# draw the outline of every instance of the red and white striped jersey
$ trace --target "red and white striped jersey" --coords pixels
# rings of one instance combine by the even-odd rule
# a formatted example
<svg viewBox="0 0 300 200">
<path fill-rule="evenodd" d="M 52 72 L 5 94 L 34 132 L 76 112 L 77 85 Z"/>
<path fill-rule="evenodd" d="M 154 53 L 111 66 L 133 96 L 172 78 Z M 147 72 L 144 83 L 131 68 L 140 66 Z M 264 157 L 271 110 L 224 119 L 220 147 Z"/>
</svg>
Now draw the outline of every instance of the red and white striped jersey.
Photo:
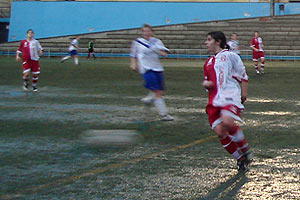
<svg viewBox="0 0 300 200">
<path fill-rule="evenodd" d="M 253 37 L 250 42 L 250 46 L 253 47 L 254 47 L 260 51 L 263 51 L 262 44 L 262 38 L 261 37 L 255 38 L 257 37 Z"/>
<path fill-rule="evenodd" d="M 31 60 L 35 60 L 35 61 L 39 60 L 39 51 L 43 50 L 40 44 L 37 40 L 33 39 L 29 40 L 26 39 L 21 41 L 18 49 L 17 52 L 22 53 L 22 58 L 23 62 L 26 61 Z"/>
<path fill-rule="evenodd" d="M 204 65 L 203 72 L 204 70 L 204 80 L 211 81 L 214 83 L 213 88 L 208 89 L 208 103 L 216 107 L 224 107 L 228 105 L 234 105 L 241 109 L 245 108 L 244 107 L 241 102 L 241 90 L 240 85 L 241 81 L 248 81 L 248 76 L 247 76 L 245 68 L 241 59 L 238 55 L 227 50 L 223 50 L 213 56 L 207 59 Z"/>
</svg>

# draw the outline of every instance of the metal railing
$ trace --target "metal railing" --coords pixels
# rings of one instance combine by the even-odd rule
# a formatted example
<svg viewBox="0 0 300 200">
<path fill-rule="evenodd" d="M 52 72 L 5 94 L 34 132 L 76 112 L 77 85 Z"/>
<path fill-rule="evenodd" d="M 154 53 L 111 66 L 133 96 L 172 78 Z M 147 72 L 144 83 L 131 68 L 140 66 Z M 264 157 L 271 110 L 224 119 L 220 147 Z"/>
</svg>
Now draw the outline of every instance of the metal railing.
<svg viewBox="0 0 300 200">
<path fill-rule="evenodd" d="M 166 58 L 185 59 L 194 59 L 196 58 L 203 59 L 207 58 L 212 55 L 208 53 L 207 49 L 171 49 L 171 53 Z M 265 50 L 265 60 L 283 60 L 296 61 L 300 61 L 300 50 Z M 114 49 L 115 52 L 109 50 L 108 48 L 104 50 L 100 48 L 95 48 L 95 53 L 96 57 L 129 57 L 129 48 L 122 48 Z M 44 52 L 42 57 L 60 57 L 68 55 L 68 51 L 61 52 L 63 51 L 54 51 L 55 48 L 47 47 L 44 48 Z M 0 47 L 0 56 L 12 56 L 16 55 L 16 47 Z M 243 60 L 252 60 L 252 50 L 241 50 L 241 56 Z M 87 57 L 88 53 L 87 48 L 79 48 L 78 55 L 82 57 Z M 117 53 L 119 52 L 128 52 L 126 53 Z"/>
</svg>

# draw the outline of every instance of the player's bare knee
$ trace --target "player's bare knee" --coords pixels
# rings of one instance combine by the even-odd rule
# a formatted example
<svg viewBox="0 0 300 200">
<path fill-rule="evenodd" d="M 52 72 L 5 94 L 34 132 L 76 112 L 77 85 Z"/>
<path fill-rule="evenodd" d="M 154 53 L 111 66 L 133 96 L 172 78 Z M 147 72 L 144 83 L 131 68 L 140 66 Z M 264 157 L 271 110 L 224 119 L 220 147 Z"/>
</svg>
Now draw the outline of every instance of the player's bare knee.
<svg viewBox="0 0 300 200">
<path fill-rule="evenodd" d="M 164 93 L 164 91 L 160 90 L 156 90 L 154 91 L 155 93 L 155 97 L 158 98 L 162 98 L 162 97 Z"/>
<path fill-rule="evenodd" d="M 29 73 L 24 73 L 23 75 L 23 79 L 28 78 L 29 77 Z"/>
<path fill-rule="evenodd" d="M 213 128 L 215 129 L 213 129 L 214 131 L 220 139 L 222 139 L 226 138 L 227 134 L 225 130 L 224 132 L 224 127 L 222 123 L 220 124 Z"/>
</svg>

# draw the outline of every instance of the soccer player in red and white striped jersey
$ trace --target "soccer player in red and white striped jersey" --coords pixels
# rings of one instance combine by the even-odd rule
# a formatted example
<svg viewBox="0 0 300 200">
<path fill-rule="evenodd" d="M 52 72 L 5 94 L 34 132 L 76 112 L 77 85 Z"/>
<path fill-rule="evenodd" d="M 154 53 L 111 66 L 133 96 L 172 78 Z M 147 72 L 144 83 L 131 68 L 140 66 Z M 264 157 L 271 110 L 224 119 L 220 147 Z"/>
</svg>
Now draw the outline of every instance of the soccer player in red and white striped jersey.
<svg viewBox="0 0 300 200">
<path fill-rule="evenodd" d="M 254 36 L 251 40 L 250 43 L 250 47 L 252 50 L 253 57 L 252 57 L 254 64 L 255 69 L 257 74 L 259 75 L 260 73 L 258 65 L 258 62 L 259 58 L 261 62 L 260 69 L 262 74 L 264 74 L 264 64 L 265 60 L 263 48 L 264 47 L 261 36 L 260 38 L 259 36 L 259 32 L 257 31 L 254 32 Z"/>
<path fill-rule="evenodd" d="M 29 29 L 26 33 L 26 39 L 21 41 L 18 49 L 16 53 L 16 60 L 19 61 L 20 59 L 20 53 L 22 58 L 23 72 L 23 78 L 24 82 L 23 89 L 27 91 L 29 88 L 29 79 L 30 71 L 32 74 L 32 87 L 34 92 L 38 91 L 37 86 L 38 77 L 40 73 L 39 59 L 42 54 L 42 50 L 43 50 L 39 42 L 33 38 L 34 34 L 33 30 Z"/>
<path fill-rule="evenodd" d="M 215 55 L 207 59 L 204 65 L 203 72 L 204 70 L 204 80 L 202 84 L 208 91 L 208 103 L 206 107 L 206 111 L 210 125 L 213 130 L 218 136 L 220 141 L 223 146 L 238 162 L 239 171 L 243 171 L 247 170 L 247 165 L 251 160 L 251 156 L 248 145 L 246 141 L 243 133 L 240 127 L 234 123 L 241 120 L 240 114 L 244 107 L 243 103 L 246 101 L 247 93 L 247 88 L 248 78 L 241 58 L 235 53 L 228 51 L 226 42 L 226 38 L 223 32 L 217 31 L 208 33 L 205 43 L 209 51 L 215 54 Z"/>
</svg>

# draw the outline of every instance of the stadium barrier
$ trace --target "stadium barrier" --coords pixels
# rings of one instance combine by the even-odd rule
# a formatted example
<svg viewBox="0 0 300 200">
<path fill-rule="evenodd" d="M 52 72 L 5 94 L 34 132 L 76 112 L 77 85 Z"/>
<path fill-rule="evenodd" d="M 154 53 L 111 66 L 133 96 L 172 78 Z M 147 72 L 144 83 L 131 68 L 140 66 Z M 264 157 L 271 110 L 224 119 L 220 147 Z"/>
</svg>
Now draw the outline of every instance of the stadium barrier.
<svg viewBox="0 0 300 200">
<path fill-rule="evenodd" d="M 206 49 L 170 49 L 171 53 L 167 57 L 167 58 L 182 59 L 205 59 L 212 55 L 208 53 Z M 266 60 L 300 61 L 300 50 L 264 50 Z M 128 52 L 128 53 L 117 53 L 111 52 L 107 53 L 97 53 L 97 49 L 99 51 L 99 49 L 95 48 L 95 53 L 96 57 L 100 58 L 129 57 L 129 48 L 123 49 L 124 48 L 117 49 L 121 52 Z M 63 52 L 51 51 L 52 48 L 44 47 L 44 52 L 42 57 L 49 57 L 47 58 L 56 57 L 60 57 L 68 55 L 68 51 Z M 16 48 L 12 47 L 6 47 L 0 49 L 0 56 L 6 56 L 8 57 L 16 55 Z M 252 50 L 241 50 L 241 58 L 244 60 L 252 60 Z M 79 48 L 78 53 L 79 57 L 87 57 L 88 53 L 87 52 L 87 48 Z M 173 54 L 172 52 L 177 52 Z M 179 54 L 178 52 L 183 52 Z M 282 52 L 282 55 L 279 53 Z"/>
</svg>

